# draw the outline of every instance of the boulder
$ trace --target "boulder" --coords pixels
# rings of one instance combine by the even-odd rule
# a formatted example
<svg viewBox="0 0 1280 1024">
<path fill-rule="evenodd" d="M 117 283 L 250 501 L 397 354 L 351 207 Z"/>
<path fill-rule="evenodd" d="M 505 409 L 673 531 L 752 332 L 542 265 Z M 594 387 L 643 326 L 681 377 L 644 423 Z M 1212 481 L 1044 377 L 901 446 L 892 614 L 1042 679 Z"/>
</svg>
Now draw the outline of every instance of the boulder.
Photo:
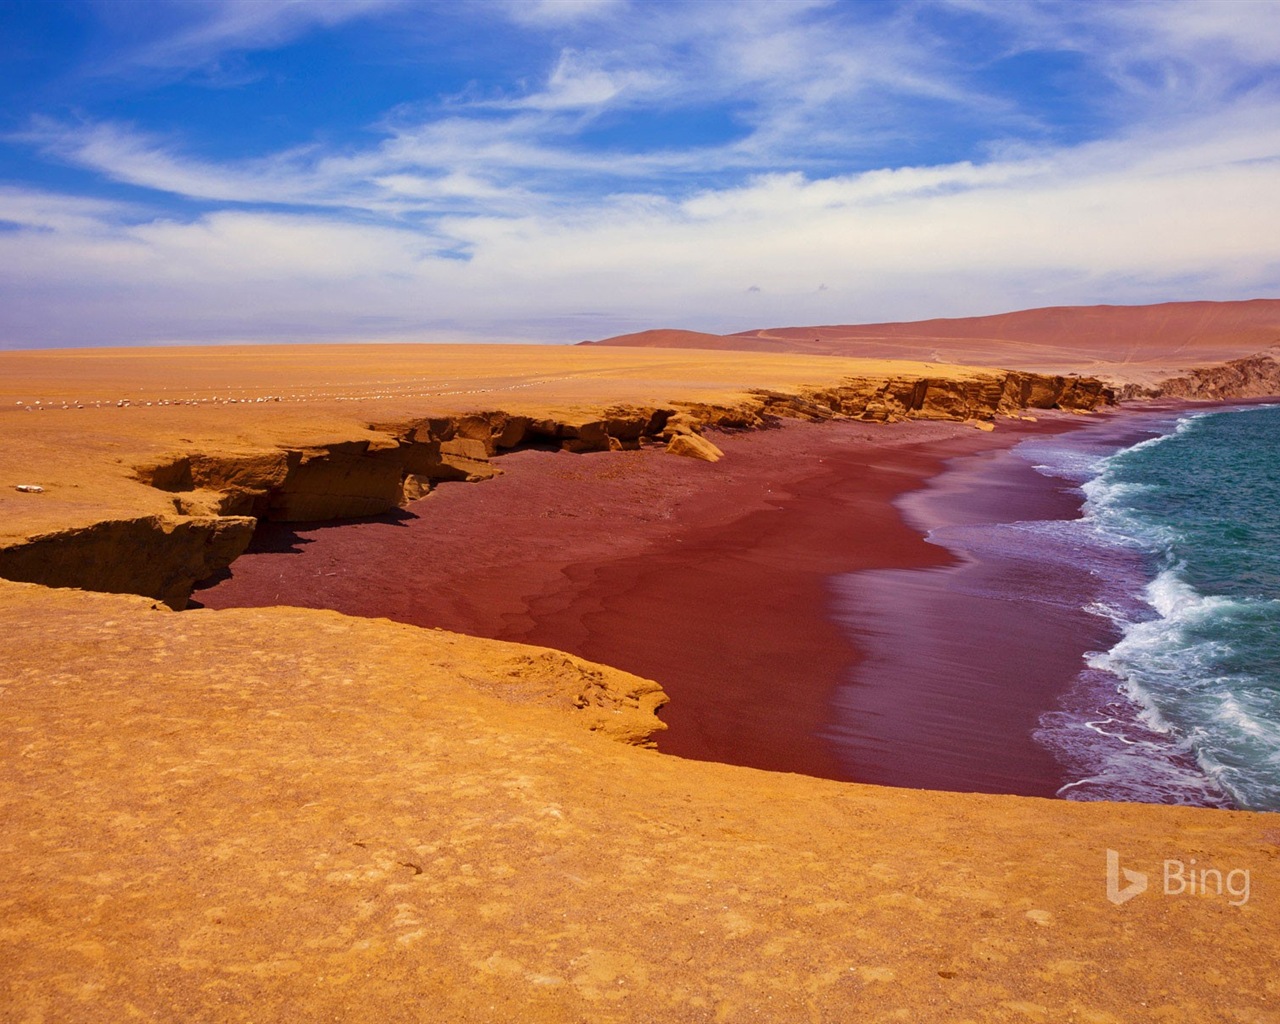
<svg viewBox="0 0 1280 1024">
<path fill-rule="evenodd" d="M 699 459 L 710 462 L 718 461 L 724 453 L 716 446 L 705 438 L 695 434 L 677 434 L 671 440 L 666 449 L 668 453 Z"/>
<path fill-rule="evenodd" d="M 420 442 L 402 449 L 403 468 L 406 473 L 425 478 L 431 481 L 473 481 L 493 477 L 497 472 L 489 461 L 486 446 L 482 441 L 468 438 L 455 437 L 449 440 L 434 442 Z"/>
</svg>

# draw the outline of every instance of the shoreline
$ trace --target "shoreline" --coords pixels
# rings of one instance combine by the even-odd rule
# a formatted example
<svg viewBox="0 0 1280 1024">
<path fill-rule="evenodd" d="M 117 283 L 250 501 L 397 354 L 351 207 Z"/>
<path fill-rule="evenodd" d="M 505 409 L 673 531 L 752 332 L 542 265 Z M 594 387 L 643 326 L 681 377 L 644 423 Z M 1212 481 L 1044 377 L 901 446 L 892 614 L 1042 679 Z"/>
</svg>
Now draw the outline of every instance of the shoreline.
<svg viewBox="0 0 1280 1024">
<path fill-rule="evenodd" d="M 873 642 L 841 620 L 833 603 L 832 578 L 862 571 L 948 570 L 955 558 L 906 522 L 893 502 L 944 474 L 948 460 L 1005 451 L 1027 437 L 1077 429 L 1090 421 L 1060 415 L 1036 422 L 1004 421 L 995 435 L 952 423 L 882 425 L 785 423 L 778 429 L 714 436 L 729 457 L 713 466 L 653 451 L 580 456 L 529 451 L 502 457 L 503 477 L 478 486 L 441 488 L 392 522 L 372 521 L 311 528 L 268 523 L 226 580 L 196 596 L 207 607 L 270 605 L 292 592 L 296 603 L 563 650 L 658 681 L 670 696 L 657 748 L 677 756 L 850 781 L 884 781 L 875 768 L 847 761 L 848 735 L 832 739 L 833 705 Z M 1034 795 L 1053 795 L 1043 781 L 1047 751 L 1037 764 L 1028 727 L 1020 764 L 1037 782 Z M 904 751 L 887 748 L 882 769 L 906 770 Z M 911 776 L 912 783 L 947 789 L 947 777 Z M 897 706 L 899 734 L 911 730 L 907 706 Z M 1079 634 L 1066 627 L 1061 638 L 1064 651 L 1076 643 Z M 1021 791 L 1010 785 L 988 785 L 985 792 Z M 1061 656 L 1079 660 L 1084 648 Z"/>
<path fill-rule="evenodd" d="M 164 1019 L 340 1017 L 381 1022 L 418 1019 L 417 991 L 446 1019 L 485 1020 L 514 1006 L 528 1020 L 658 1019 L 932 1019 L 990 1005 L 1001 1021 L 1022 1006 L 1123 1021 L 1142 1003 L 1169 1020 L 1263 1019 L 1274 980 L 1277 816 L 1182 807 L 1082 803 L 859 786 L 662 756 L 586 730 L 573 709 L 527 703 L 530 656 L 555 667 L 562 655 L 298 608 L 176 614 L 139 597 L 62 590 L 0 582 L 0 617 L 13 641 L 5 647 L 7 750 L 0 792 L 10 808 L 0 896 L 11 907 L 5 944 L 12 1006 L 69 1021 L 142 1014 Z M 1213 894 L 1161 895 L 1158 874 L 1171 859 L 1215 866 L 1245 884 Z M 1121 907 L 1107 881 L 1108 850 L 1156 884 Z"/>
<path fill-rule="evenodd" d="M 67 588 L 51 587 L 48 562 L 32 582 L 0 581 L 0 612 L 9 640 L 0 658 L 7 722 L 0 798 L 10 810 L 0 896 L 11 910 L 5 945 L 13 1006 L 72 1021 L 100 1015 L 412 1018 L 425 1003 L 446 1019 L 486 1019 L 516 1006 L 529 1019 L 934 1019 L 940 1012 L 1127 1020 L 1137 1006 L 1172 1019 L 1255 1018 L 1269 1006 L 1279 816 L 1185 807 L 1076 802 L 866 786 L 663 755 L 648 747 L 661 694 L 649 681 L 557 651 L 291 606 L 177 613 L 152 594 L 90 592 L 84 586 L 134 587 L 157 565 L 203 580 L 215 571 L 197 535 L 190 564 L 170 558 L 190 530 L 229 518 L 230 502 L 258 491 L 276 513 L 352 515 L 359 499 L 399 504 L 410 459 L 508 450 L 488 419 L 439 398 L 390 397 L 391 371 L 357 350 L 320 365 L 301 347 L 279 363 L 352 390 L 306 403 L 93 409 L 12 415 L 5 475 L 45 492 L 2 494 L 10 546 L 42 531 L 69 568 Z M 1038 425 L 999 420 L 994 436 L 954 422 L 808 424 L 715 437 L 732 450 L 716 465 L 645 450 L 581 454 L 583 443 L 614 447 L 614 402 L 687 408 L 694 424 L 771 422 L 775 410 L 820 418 L 842 392 L 840 361 L 805 368 L 777 358 L 746 372 L 735 359 L 673 362 L 656 381 L 657 363 L 630 366 L 535 353 L 499 381 L 502 398 L 457 398 L 531 419 L 554 438 L 480 465 L 499 479 L 437 488 L 411 510 L 326 527 L 262 527 L 280 553 L 259 558 L 263 599 L 317 604 L 331 596 L 461 623 L 478 616 L 517 636 L 545 613 L 585 638 L 616 621 L 628 638 L 672 659 L 703 657 L 719 697 L 754 680 L 777 700 L 781 672 L 794 681 L 787 716 L 762 702 L 771 738 L 824 707 L 822 644 L 848 652 L 852 639 L 829 618 L 830 535 L 841 537 L 841 563 L 883 566 L 886 554 L 937 567 L 952 556 L 902 523 L 897 506 L 837 502 L 839 485 L 896 495 L 937 473 L 945 458 L 1015 441 L 1012 433 L 1097 422 L 1052 414 Z M 704 557 L 677 579 L 655 566 L 646 627 L 637 592 L 609 594 L 606 586 L 659 550 L 673 559 L 688 546 Z M 1159 892 L 1171 858 L 1245 882 L 1207 899 Z M 1121 907 L 1115 897 L 1113 856 L 1153 884 Z M 776 630 L 818 654 L 780 649 L 773 665 L 749 655 Z M 261 384 L 262 364 L 178 359 Z M 746 390 L 776 371 L 811 399 Z M 123 364 L 105 357 L 65 375 L 68 388 Z M 452 376 L 425 350 L 414 374 L 425 381 Z M 98 523 L 149 523 L 148 531 L 121 537 Z M 495 366 L 489 352 L 473 357 L 476 375 Z M 262 516 L 242 516 L 245 542 Z M 731 657 L 757 676 L 733 678 Z"/>
<path fill-rule="evenodd" d="M 1086 652 L 1109 649 L 1121 636 L 1115 624 L 1085 609 L 1101 597 L 1096 569 L 1046 556 L 1033 536 L 997 533 L 1012 524 L 1077 520 L 1082 515 L 1085 497 L 1071 481 L 1041 474 L 1010 445 L 953 459 L 921 488 L 896 499 L 903 518 L 947 555 L 945 564 L 921 569 L 899 568 L 862 572 L 834 581 L 838 613 L 858 639 L 863 655 L 835 697 L 835 718 L 827 736 L 844 750 L 844 762 L 858 781 L 904 787 L 1056 797 L 1070 781 L 1064 765 L 1036 737 L 1044 714 L 1056 712 L 1084 669 Z M 1107 414 L 1070 432 L 1076 438 L 1092 434 L 1102 447 L 1119 450 L 1150 436 L 1149 418 L 1179 411 L 1173 407 L 1148 407 Z"/>
<path fill-rule="evenodd" d="M 1251 399 L 1209 404 L 1174 401 L 1116 409 L 1080 426 L 1060 447 L 1050 443 L 1021 457 L 1010 447 L 951 460 L 942 473 L 896 502 L 905 520 L 951 556 L 950 564 L 931 568 L 868 571 L 835 582 L 839 606 L 865 654 L 836 697 L 837 720 L 827 736 L 846 748 L 845 763 L 858 781 L 893 786 L 1070 798 L 1067 792 L 1096 782 L 1101 766 L 1090 762 L 1066 728 L 1092 735 L 1089 719 L 1130 711 L 1134 718 L 1124 726 L 1156 746 L 1146 771 L 1177 770 L 1204 776 L 1194 760 L 1139 720 L 1141 708 L 1122 692 L 1122 681 L 1091 666 L 1089 655 L 1111 650 L 1126 634 L 1109 605 L 1132 600 L 1151 578 L 1145 556 L 1137 551 L 1093 549 L 1068 527 L 1083 516 L 1086 499 L 1074 463 L 1112 456 L 1141 442 L 1165 434 L 1184 417 L 1276 404 L 1274 399 Z M 1206 775 L 1201 786 L 1179 789 L 1172 799 L 1208 807 L 1234 806 Z M 1135 795 L 1084 798 L 1169 801 L 1169 794 L 1144 784 Z M 1044 458 L 1053 468 L 1044 475 L 1034 468 Z"/>
</svg>

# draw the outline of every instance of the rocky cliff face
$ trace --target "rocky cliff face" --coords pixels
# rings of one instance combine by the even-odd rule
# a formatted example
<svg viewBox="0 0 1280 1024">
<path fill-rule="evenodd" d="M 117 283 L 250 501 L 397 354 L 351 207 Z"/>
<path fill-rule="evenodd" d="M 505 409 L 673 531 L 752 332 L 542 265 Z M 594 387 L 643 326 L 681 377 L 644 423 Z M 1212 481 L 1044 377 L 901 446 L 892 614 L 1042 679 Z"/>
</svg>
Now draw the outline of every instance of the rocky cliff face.
<svg viewBox="0 0 1280 1024">
<path fill-rule="evenodd" d="M 886 381 L 870 380 L 854 381 L 840 389 L 813 393 L 813 400 L 830 408 L 833 414 L 864 420 L 893 421 L 908 419 L 965 420 L 988 421 L 999 415 L 1015 415 L 1027 409 L 1089 411 L 1114 401 L 1114 393 L 1100 381 L 1089 378 L 1053 376 L 1016 372 L 997 375 L 984 375 L 972 379 L 928 378 L 899 378 Z"/>
<path fill-rule="evenodd" d="M 1215 400 L 1280 396 L 1280 345 L 1263 352 L 1221 364 L 1193 369 L 1184 374 L 1164 380 L 1153 388 L 1133 387 L 1124 390 L 1123 395 L 1125 399 L 1167 397 Z"/>
<path fill-rule="evenodd" d="M 92 527 L 42 535 L 0 550 L 0 575 L 7 579 L 153 597 L 175 608 L 184 607 L 195 584 L 225 568 L 246 548 L 258 520 L 311 521 L 381 515 L 422 496 L 440 482 L 485 480 L 501 472 L 490 461 L 498 454 L 524 447 L 548 447 L 579 453 L 632 449 L 698 434 L 706 427 L 756 428 L 782 416 L 820 421 L 839 417 L 886 422 L 913 418 L 986 422 L 1030 408 L 1089 410 L 1113 401 L 1113 393 L 1099 380 L 1009 372 L 960 377 L 850 378 L 838 387 L 789 393 L 757 390 L 732 405 L 677 403 L 677 408 L 619 406 L 578 418 L 538 418 L 495 411 L 372 425 L 362 438 L 304 447 L 180 452 L 134 469 L 138 480 L 172 495 L 174 514 L 96 523 Z"/>
<path fill-rule="evenodd" d="M 379 515 L 422 495 L 439 482 L 487 480 L 498 472 L 490 460 L 500 453 L 526 447 L 552 447 L 578 453 L 629 449 L 707 427 L 757 427 L 778 416 L 819 420 L 839 417 L 881 421 L 909 419 L 988 420 L 1029 408 L 1090 410 L 1113 400 L 1113 393 L 1097 380 L 1008 373 L 960 379 L 936 378 L 850 379 L 839 388 L 791 393 L 757 391 L 735 405 L 686 405 L 679 409 L 616 407 L 599 416 L 576 419 L 537 419 L 496 411 L 373 426 L 375 438 L 300 449 L 220 453 L 185 453 L 136 470 L 140 480 L 174 494 L 177 510 L 192 515 L 250 516 L 285 522 Z"/>
<path fill-rule="evenodd" d="M 0 577 L 15 581 L 37 583 L 53 587 L 71 587 L 110 593 L 133 593 L 157 599 L 176 609 L 185 607 L 195 583 L 229 566 L 248 547 L 258 520 L 240 516 L 159 517 L 151 516 L 131 520 L 103 521 L 90 527 L 34 537 L 26 543 L 0 548 Z"/>
<path fill-rule="evenodd" d="M 1051 376 L 1018 371 L 961 378 L 935 377 L 851 378 L 838 388 L 806 390 L 799 394 L 765 391 L 752 392 L 750 400 L 733 407 L 689 406 L 686 411 L 704 424 L 730 428 L 760 427 L 771 415 L 816 420 L 844 418 L 883 422 L 917 419 L 988 422 L 1001 415 L 1012 416 L 1029 409 L 1056 409 L 1086 412 L 1115 402 L 1115 391 L 1095 378 Z"/>
<path fill-rule="evenodd" d="M 639 447 L 642 439 L 659 437 L 672 410 L 617 408 L 602 417 L 577 420 L 540 420 L 498 412 L 431 418 L 401 424 L 375 424 L 373 438 L 296 449 L 214 453 L 184 453 L 135 470 L 140 481 L 174 494 L 177 510 L 194 515 L 248 516 L 278 521 L 311 521 L 379 515 L 415 499 L 440 482 L 485 480 L 499 473 L 489 460 L 499 453 L 523 447 L 555 447 L 574 452 L 605 451 Z"/>
</svg>

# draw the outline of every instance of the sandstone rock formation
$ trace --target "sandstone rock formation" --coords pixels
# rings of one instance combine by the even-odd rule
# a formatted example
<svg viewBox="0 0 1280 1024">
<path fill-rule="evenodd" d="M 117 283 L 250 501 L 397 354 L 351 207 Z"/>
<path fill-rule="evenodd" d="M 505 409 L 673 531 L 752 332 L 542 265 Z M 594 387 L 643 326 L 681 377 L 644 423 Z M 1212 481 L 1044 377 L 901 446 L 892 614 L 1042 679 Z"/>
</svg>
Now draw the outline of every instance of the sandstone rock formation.
<svg viewBox="0 0 1280 1024">
<path fill-rule="evenodd" d="M 553 448 L 576 454 L 601 453 L 666 442 L 678 453 L 714 455 L 714 445 L 700 436 L 705 428 L 746 429 L 766 426 L 780 417 L 888 421 L 905 419 L 990 420 L 1029 409 L 1093 410 L 1114 400 L 1112 391 L 1096 379 L 963 367 L 934 372 L 908 364 L 859 364 L 823 359 L 797 370 L 792 359 L 760 357 L 756 376 L 801 379 L 784 389 L 729 385 L 712 392 L 682 384 L 670 401 L 653 401 L 654 384 L 646 377 L 616 384 L 617 370 L 590 386 L 627 397 L 608 404 L 581 396 L 504 409 L 454 411 L 377 414 L 388 408 L 386 399 L 370 399 L 371 414 L 364 419 L 328 414 L 321 429 L 294 416 L 259 441 L 234 423 L 274 423 L 290 413 L 274 400 L 215 410 L 173 406 L 111 410 L 114 417 L 165 416 L 179 436 L 165 449 L 147 434 L 127 442 L 141 454 L 128 463 L 114 440 L 77 467 L 70 453 L 79 421 L 39 419 L 54 428 L 42 446 L 21 464 L 23 478 L 51 461 L 66 463 L 66 482 L 50 489 L 38 529 L 23 530 L 31 508 L 16 508 L 6 536 L 0 536 L 0 577 L 141 594 L 181 608 L 195 583 L 225 568 L 246 547 L 256 520 L 313 521 L 381 515 L 422 497 L 441 482 L 482 481 L 498 473 L 492 458 L 523 447 Z M 132 485 L 111 514 L 99 513 L 78 489 L 96 489 L 123 469 Z M 702 353 L 688 371 L 695 380 L 712 372 L 740 381 L 743 357 L 718 357 L 709 371 Z M 577 350 L 534 353 L 533 366 L 563 359 L 615 362 L 617 353 Z M 203 440 L 182 436 L 191 423 L 211 423 Z M 98 409 L 94 414 L 108 437 L 120 424 Z M 170 395 L 181 393 L 171 381 L 159 389 Z M 156 360 L 182 358 L 172 349 Z M 578 379 L 569 374 L 568 396 Z"/>
<path fill-rule="evenodd" d="M 1171 397 L 1204 400 L 1220 400 L 1232 398 L 1254 398 L 1280 395 L 1280 345 L 1251 356 L 1217 365 L 1193 368 L 1187 373 L 1160 381 L 1153 387 L 1136 387 L 1128 390 L 1125 397 L 1134 398 Z"/>
<path fill-rule="evenodd" d="M 38 535 L 24 542 L 0 547 L 0 576 L 4 579 L 115 593 L 140 594 L 161 600 L 177 610 L 185 606 L 195 583 L 229 566 L 248 546 L 257 523 L 255 518 L 239 516 L 153 516 L 127 520 L 106 520 L 87 527 Z"/>
<path fill-rule="evenodd" d="M 705 438 L 695 434 L 676 434 L 669 443 L 666 450 L 671 454 L 693 458 L 713 463 L 723 457 L 723 451 Z"/>
</svg>

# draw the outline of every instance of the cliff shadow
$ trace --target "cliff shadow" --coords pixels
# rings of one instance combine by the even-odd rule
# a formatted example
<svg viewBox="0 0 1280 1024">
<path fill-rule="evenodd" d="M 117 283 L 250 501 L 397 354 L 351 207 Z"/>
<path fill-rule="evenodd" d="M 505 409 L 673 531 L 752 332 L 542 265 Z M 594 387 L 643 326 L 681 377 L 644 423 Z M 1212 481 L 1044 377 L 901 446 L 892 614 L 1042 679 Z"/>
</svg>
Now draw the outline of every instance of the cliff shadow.
<svg viewBox="0 0 1280 1024">
<path fill-rule="evenodd" d="M 317 531 L 363 524 L 377 524 L 403 527 L 407 522 L 418 519 L 419 515 L 402 508 L 397 508 L 377 515 L 298 522 L 260 520 L 245 554 L 261 553 L 295 554 L 314 541 L 306 535 Z"/>
<path fill-rule="evenodd" d="M 314 542 L 307 534 L 322 530 L 362 524 L 376 524 L 403 527 L 420 516 L 401 508 L 377 515 L 304 522 L 292 522 L 260 520 L 244 554 L 300 554 L 305 546 Z M 233 577 L 233 564 L 196 583 L 186 605 L 188 609 L 206 608 L 195 595 Z"/>
</svg>

